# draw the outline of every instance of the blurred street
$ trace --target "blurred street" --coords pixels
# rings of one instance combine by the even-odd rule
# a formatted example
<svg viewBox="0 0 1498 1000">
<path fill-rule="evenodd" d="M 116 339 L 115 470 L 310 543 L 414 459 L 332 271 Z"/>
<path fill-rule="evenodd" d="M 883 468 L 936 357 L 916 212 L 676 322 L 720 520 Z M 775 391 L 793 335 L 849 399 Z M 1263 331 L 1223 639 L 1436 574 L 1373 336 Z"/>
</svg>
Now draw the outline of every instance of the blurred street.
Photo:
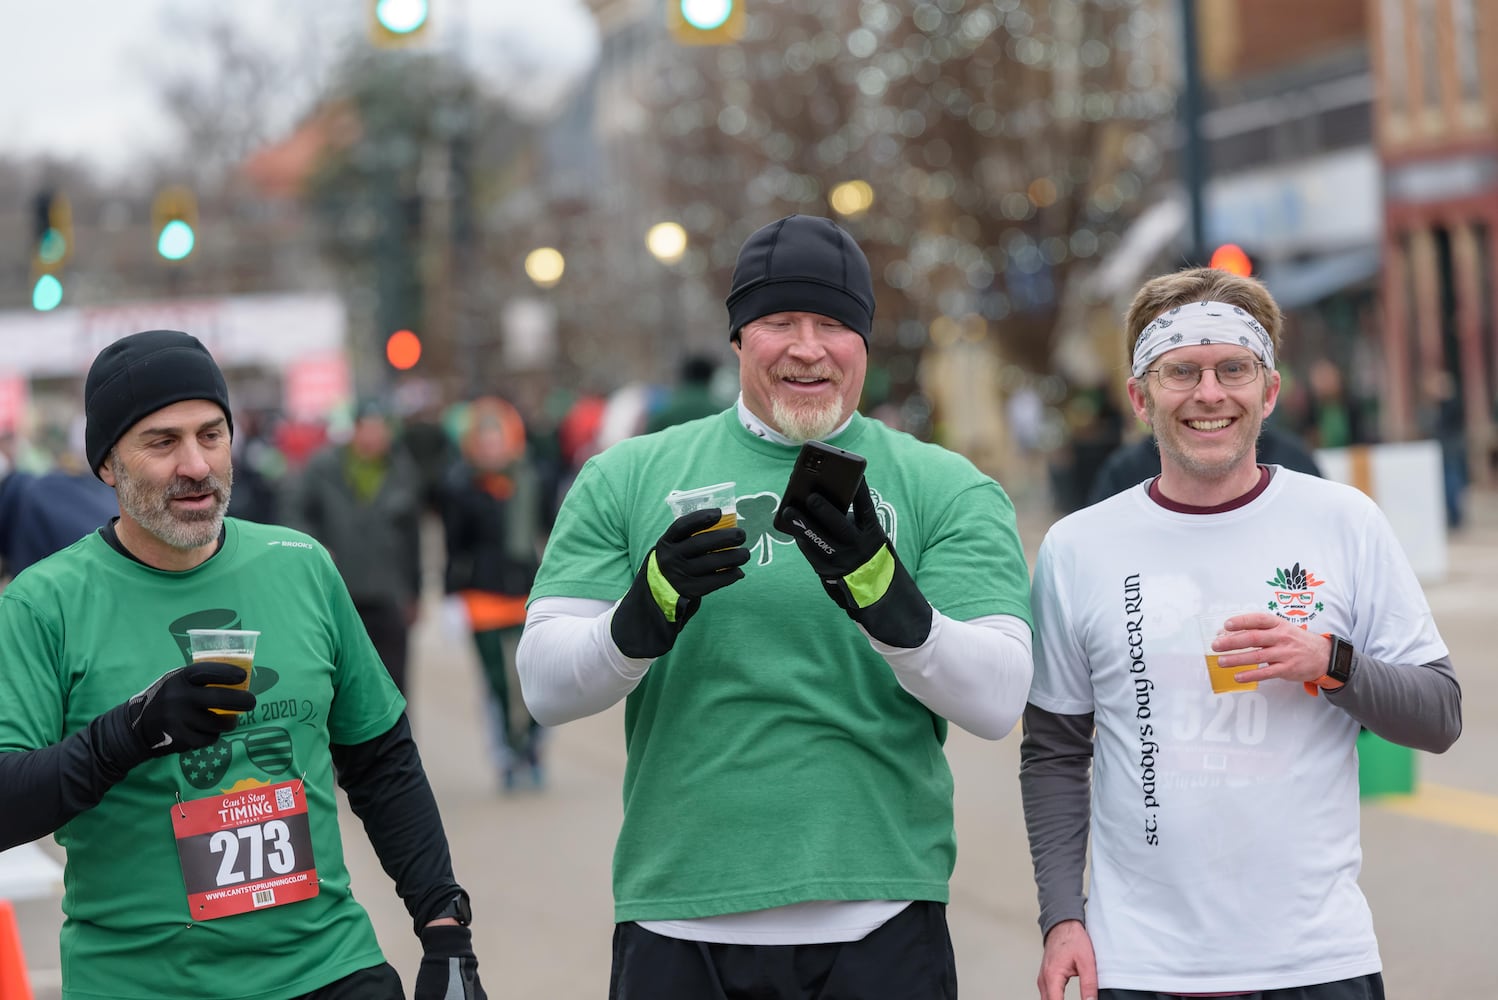
<svg viewBox="0 0 1498 1000">
<path fill-rule="evenodd" d="M 474 895 L 476 941 L 490 997 L 597 998 L 607 991 L 611 927 L 610 854 L 620 816 L 619 791 L 623 765 L 621 707 L 550 732 L 546 791 L 501 794 L 488 754 L 483 691 L 475 658 L 461 633 L 443 621 L 441 603 L 430 598 L 416 636 L 414 722 L 424 758 L 446 817 L 459 877 Z M 1419 795 L 1364 804 L 1364 888 L 1373 906 L 1391 999 L 1456 1000 L 1498 992 L 1498 969 L 1487 934 L 1498 922 L 1498 777 L 1490 765 L 1498 756 L 1498 677 L 1486 667 L 1493 598 L 1498 592 L 1498 493 L 1472 492 L 1470 525 L 1451 540 L 1449 576 L 1426 589 L 1464 687 L 1465 733 L 1449 755 L 1418 758 Z M 956 777 L 959 853 L 950 914 L 964 996 L 982 999 L 1032 996 L 1040 952 L 1035 901 L 1017 787 L 1018 740 L 1014 734 L 994 745 L 954 729 L 948 747 Z M 383 946 L 410 989 L 420 955 L 408 918 L 353 819 L 345 813 L 345 834 L 356 890 L 374 917 Z M 57 898 L 17 903 L 36 1000 L 57 1000 Z M 1020 524 L 1031 556 L 1047 528 L 1044 518 Z M 1286 831 L 1316 850 L 1316 831 Z M 1244 845 L 1244 864 L 1252 864 L 1253 845 Z"/>
</svg>

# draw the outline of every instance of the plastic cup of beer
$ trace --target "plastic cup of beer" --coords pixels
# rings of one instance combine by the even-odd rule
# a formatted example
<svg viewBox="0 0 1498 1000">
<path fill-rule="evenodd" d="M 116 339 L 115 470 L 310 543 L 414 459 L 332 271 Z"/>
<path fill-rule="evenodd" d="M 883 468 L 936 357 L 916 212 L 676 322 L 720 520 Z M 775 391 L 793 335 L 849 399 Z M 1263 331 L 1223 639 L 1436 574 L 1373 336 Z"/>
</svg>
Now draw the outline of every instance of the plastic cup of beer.
<svg viewBox="0 0 1498 1000">
<path fill-rule="evenodd" d="M 242 683 L 234 684 L 208 685 L 248 690 L 251 676 L 259 631 L 235 629 L 188 629 L 187 634 L 193 662 L 210 661 L 227 663 L 244 668 L 246 676 Z M 228 710 L 211 709 L 218 714 L 239 714 Z"/>
<path fill-rule="evenodd" d="M 1240 652 L 1257 648 L 1247 646 L 1232 650 L 1213 650 L 1212 641 L 1228 633 L 1224 622 L 1241 612 L 1222 612 L 1197 617 L 1205 657 L 1208 675 L 1212 690 L 1216 694 L 1253 690 L 1257 689 L 1257 681 L 1240 682 L 1235 679 L 1235 674 L 1254 668 L 1254 664 L 1226 667 L 1219 665 L 1219 656 L 1232 652 Z"/>
<path fill-rule="evenodd" d="M 698 510 L 716 508 L 722 512 L 718 522 L 705 530 L 715 530 L 737 526 L 736 505 L 736 483 L 731 481 L 691 490 L 672 490 L 665 499 L 676 519 Z"/>
</svg>

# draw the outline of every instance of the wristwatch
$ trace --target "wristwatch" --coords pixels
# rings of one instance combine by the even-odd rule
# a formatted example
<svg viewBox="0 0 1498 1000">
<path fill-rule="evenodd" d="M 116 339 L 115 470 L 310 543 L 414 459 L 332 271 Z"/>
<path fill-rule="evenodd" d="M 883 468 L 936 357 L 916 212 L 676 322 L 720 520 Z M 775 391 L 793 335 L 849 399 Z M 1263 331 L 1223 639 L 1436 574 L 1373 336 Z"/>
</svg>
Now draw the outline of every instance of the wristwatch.
<svg viewBox="0 0 1498 1000">
<path fill-rule="evenodd" d="M 470 925 L 472 917 L 470 899 L 466 891 L 459 890 L 458 894 L 441 910 L 432 916 L 432 920 L 448 918 L 456 920 L 459 925 L 466 927 Z"/>
<path fill-rule="evenodd" d="M 1332 645 L 1326 672 L 1320 677 L 1312 681 L 1302 682 L 1307 695 L 1316 696 L 1323 689 L 1334 690 L 1343 686 L 1351 679 L 1354 666 L 1354 648 L 1350 641 L 1333 633 L 1322 633 L 1322 637 L 1331 641 Z"/>
<path fill-rule="evenodd" d="M 1326 673 L 1327 677 L 1344 685 L 1349 682 L 1354 670 L 1354 647 L 1350 641 L 1338 635 L 1333 634 L 1329 636 L 1333 644 Z"/>
</svg>

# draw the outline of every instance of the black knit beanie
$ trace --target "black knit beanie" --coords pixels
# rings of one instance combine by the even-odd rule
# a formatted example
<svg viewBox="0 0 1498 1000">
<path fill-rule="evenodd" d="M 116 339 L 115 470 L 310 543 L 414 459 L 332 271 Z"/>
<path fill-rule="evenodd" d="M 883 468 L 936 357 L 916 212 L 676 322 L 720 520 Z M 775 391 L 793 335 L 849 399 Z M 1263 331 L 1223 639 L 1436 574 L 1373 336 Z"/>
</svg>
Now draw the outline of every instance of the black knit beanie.
<svg viewBox="0 0 1498 1000">
<path fill-rule="evenodd" d="M 217 403 L 223 411 L 232 437 L 233 426 L 226 383 L 218 365 L 199 339 L 180 331 L 154 330 L 127 335 L 104 348 L 96 357 L 87 374 L 84 395 L 86 423 L 85 437 L 86 457 L 95 476 L 114 445 L 135 423 L 158 409 L 181 401 L 203 399 Z"/>
<path fill-rule="evenodd" d="M 745 241 L 739 253 L 726 303 L 730 322 L 730 339 L 736 339 L 745 323 L 772 313 L 791 311 L 811 312 L 837 319 L 861 335 L 867 346 L 875 305 L 870 268 L 866 257 L 852 237 L 830 219 L 794 214 L 760 228 Z"/>
</svg>

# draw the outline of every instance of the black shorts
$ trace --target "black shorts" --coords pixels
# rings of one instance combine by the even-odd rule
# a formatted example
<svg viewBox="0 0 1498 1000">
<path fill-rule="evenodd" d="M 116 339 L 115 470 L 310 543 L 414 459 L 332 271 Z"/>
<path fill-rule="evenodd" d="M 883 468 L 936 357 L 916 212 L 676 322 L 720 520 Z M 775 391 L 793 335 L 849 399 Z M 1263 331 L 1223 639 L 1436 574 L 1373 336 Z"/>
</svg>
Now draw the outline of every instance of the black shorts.
<svg viewBox="0 0 1498 1000">
<path fill-rule="evenodd" d="M 1384 1000 L 1385 995 L 1381 973 L 1376 973 L 1363 977 L 1306 986 L 1255 992 L 1227 998 L 1223 1000 Z M 1099 1000 L 1175 1000 L 1177 995 L 1143 991 L 1111 989 L 1099 989 Z"/>
<path fill-rule="evenodd" d="M 657 935 L 633 923 L 616 924 L 609 1000 L 725 1000 L 729 997 L 780 1000 L 953 1000 L 958 996 L 955 961 L 943 903 L 917 901 L 859 941 L 800 945 L 742 945 L 699 942 Z"/>
<path fill-rule="evenodd" d="M 302 995 L 293 1000 L 405 1000 L 405 994 L 398 974 L 394 968 L 387 963 L 354 972 L 325 986 Z"/>
</svg>

